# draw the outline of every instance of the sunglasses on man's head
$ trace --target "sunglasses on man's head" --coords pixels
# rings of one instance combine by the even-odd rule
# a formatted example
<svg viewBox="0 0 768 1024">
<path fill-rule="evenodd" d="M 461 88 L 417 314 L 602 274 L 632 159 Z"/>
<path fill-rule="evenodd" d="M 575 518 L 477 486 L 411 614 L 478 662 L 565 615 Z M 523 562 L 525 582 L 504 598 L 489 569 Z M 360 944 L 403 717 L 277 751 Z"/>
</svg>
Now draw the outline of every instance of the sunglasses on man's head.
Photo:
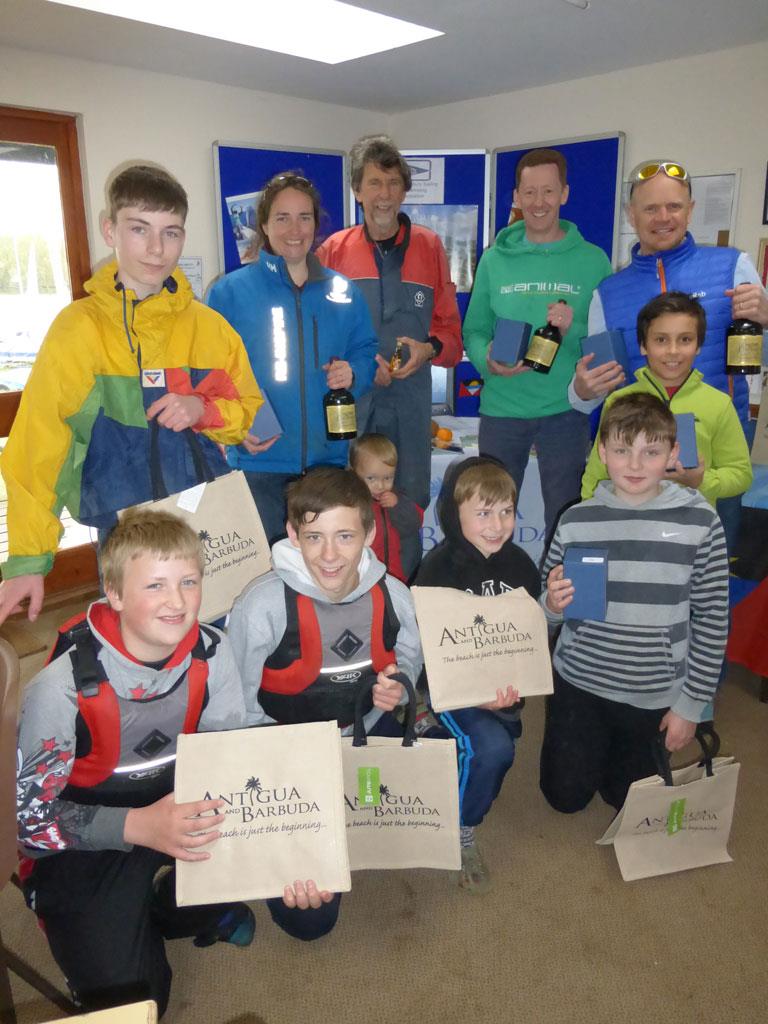
<svg viewBox="0 0 768 1024">
<path fill-rule="evenodd" d="M 690 177 L 686 169 L 678 163 L 670 161 L 648 161 L 637 165 L 632 171 L 629 177 L 629 182 L 631 187 L 651 179 L 662 172 L 669 178 L 685 183 L 689 183 Z"/>
</svg>

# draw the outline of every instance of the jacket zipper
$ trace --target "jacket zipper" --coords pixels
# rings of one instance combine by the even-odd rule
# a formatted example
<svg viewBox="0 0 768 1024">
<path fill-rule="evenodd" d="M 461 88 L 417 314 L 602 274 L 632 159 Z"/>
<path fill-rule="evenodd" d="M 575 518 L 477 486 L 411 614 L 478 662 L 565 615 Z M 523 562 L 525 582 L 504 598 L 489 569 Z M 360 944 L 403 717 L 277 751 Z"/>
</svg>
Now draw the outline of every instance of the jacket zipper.
<svg viewBox="0 0 768 1024">
<path fill-rule="evenodd" d="M 657 271 L 660 282 L 661 292 L 666 294 L 667 290 L 667 286 L 664 266 L 661 257 L 657 257 Z"/>
<path fill-rule="evenodd" d="M 671 407 L 671 402 L 675 396 L 679 393 L 686 384 L 694 372 L 692 369 L 688 376 L 683 383 L 679 386 L 674 395 L 670 396 L 665 389 L 660 388 L 652 378 L 646 378 L 651 385 L 657 392 L 660 398 L 665 404 L 667 407 Z"/>
<path fill-rule="evenodd" d="M 318 330 L 317 318 L 314 314 L 312 318 L 313 330 L 313 339 L 314 355 L 315 369 L 320 370 L 319 357 Z"/>
<path fill-rule="evenodd" d="M 301 290 L 293 285 L 298 328 L 299 357 L 300 371 L 300 390 L 301 426 L 300 472 L 304 472 L 306 468 L 307 434 L 306 372 L 305 361 L 305 351 L 303 325 L 303 318 L 301 298 Z"/>
</svg>

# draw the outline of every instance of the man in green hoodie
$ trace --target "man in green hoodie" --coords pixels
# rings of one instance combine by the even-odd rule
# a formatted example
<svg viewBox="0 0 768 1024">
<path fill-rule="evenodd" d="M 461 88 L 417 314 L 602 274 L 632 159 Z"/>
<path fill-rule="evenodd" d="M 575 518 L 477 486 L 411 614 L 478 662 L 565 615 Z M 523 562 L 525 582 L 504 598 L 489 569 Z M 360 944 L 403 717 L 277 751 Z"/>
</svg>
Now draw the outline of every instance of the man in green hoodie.
<svg viewBox="0 0 768 1024">
<path fill-rule="evenodd" d="M 481 454 L 495 457 L 505 465 L 520 490 L 532 445 L 536 449 L 545 511 L 545 534 L 549 538 L 560 511 L 580 497 L 580 482 L 589 447 L 589 417 L 572 409 L 568 400 L 568 385 L 581 352 L 579 342 L 587 333 L 587 315 L 592 293 L 599 283 L 611 273 L 611 265 L 603 250 L 585 240 L 573 223 L 560 219 L 560 207 L 568 200 L 567 167 L 563 154 L 551 148 L 529 151 L 517 164 L 514 202 L 523 218 L 502 231 L 480 261 L 464 326 L 464 342 L 467 354 L 485 379 L 480 405 L 479 445 Z M 564 339 L 548 374 L 533 372 L 520 362 L 513 366 L 497 362 L 488 355 L 498 317 L 528 322 L 536 329 L 547 322 L 559 328 Z"/>
</svg>

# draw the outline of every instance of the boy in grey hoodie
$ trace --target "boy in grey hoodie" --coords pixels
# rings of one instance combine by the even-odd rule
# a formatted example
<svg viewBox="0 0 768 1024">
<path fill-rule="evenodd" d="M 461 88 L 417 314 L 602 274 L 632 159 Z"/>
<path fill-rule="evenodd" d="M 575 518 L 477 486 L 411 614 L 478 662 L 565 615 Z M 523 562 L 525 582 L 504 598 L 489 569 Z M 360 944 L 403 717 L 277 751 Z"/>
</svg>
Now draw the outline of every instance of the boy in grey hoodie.
<svg viewBox="0 0 768 1024">
<path fill-rule="evenodd" d="M 542 577 L 547 589 L 541 603 L 552 625 L 563 623 L 554 653 L 555 689 L 549 701 L 541 759 L 540 787 L 553 808 L 568 813 L 583 809 L 597 792 L 619 810 L 633 781 L 656 773 L 652 744 L 657 733 L 664 732 L 668 751 L 682 749 L 693 737 L 697 722 L 710 719 L 727 637 L 728 613 L 728 569 L 724 535 L 717 514 L 698 492 L 666 480 L 667 466 L 675 464 L 678 453 L 674 415 L 652 394 L 634 393 L 618 398 L 604 414 L 599 433 L 599 452 L 611 480 L 599 483 L 594 496 L 563 513 L 544 563 Z M 606 620 L 562 619 L 576 592 L 561 565 L 567 548 L 574 546 L 605 549 L 608 565 Z"/>
<path fill-rule="evenodd" d="M 206 860 L 223 822 L 222 799 L 176 804 L 173 793 L 177 736 L 183 732 L 221 731 L 245 727 L 245 710 L 239 677 L 227 640 L 216 629 L 198 624 L 204 558 L 198 535 L 175 515 L 142 508 L 125 515 L 109 536 L 100 555 L 106 597 L 63 626 L 49 662 L 26 687 L 19 729 L 17 761 L 17 817 L 25 898 L 40 921 L 52 951 L 78 1004 L 89 1011 L 152 997 L 162 1017 L 168 1002 L 172 975 L 163 940 L 196 935 L 195 944 L 203 947 L 219 940 L 243 947 L 254 937 L 254 917 L 246 903 L 177 908 L 174 893 L 174 860 Z M 197 815 L 212 811 L 203 833 Z"/>
<path fill-rule="evenodd" d="M 287 496 L 287 537 L 272 547 L 272 571 L 252 582 L 237 600 L 230 615 L 229 638 L 242 675 L 248 721 L 252 725 L 336 720 L 344 730 L 352 726 L 357 693 L 373 683 L 363 724 L 368 734 L 401 735 L 402 731 L 392 713 L 404 697 L 403 686 L 390 676 L 400 671 L 416 682 L 423 662 L 411 596 L 404 584 L 390 576 L 369 548 L 375 529 L 369 490 L 352 470 L 320 466 L 289 486 Z M 312 882 L 286 889 L 284 900 L 267 900 L 273 919 L 292 936 L 307 940 L 319 937 L 335 927 L 341 895 L 318 891 Z"/>
</svg>

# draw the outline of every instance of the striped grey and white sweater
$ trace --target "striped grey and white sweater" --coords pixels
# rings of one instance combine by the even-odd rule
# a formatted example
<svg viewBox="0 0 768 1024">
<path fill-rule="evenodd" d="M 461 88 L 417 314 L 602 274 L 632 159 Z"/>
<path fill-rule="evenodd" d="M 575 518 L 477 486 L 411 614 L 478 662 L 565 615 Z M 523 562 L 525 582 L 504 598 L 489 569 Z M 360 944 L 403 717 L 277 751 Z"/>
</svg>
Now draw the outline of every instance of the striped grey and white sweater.
<svg viewBox="0 0 768 1024">
<path fill-rule="evenodd" d="M 545 604 L 546 589 L 541 600 L 550 623 L 564 622 L 552 659 L 556 669 L 567 682 L 604 698 L 650 709 L 669 707 L 682 718 L 697 722 L 709 718 L 728 633 L 728 567 L 724 534 L 717 514 L 697 491 L 663 480 L 659 495 L 640 506 L 630 506 L 614 493 L 611 481 L 601 481 L 593 497 L 567 510 L 561 517 L 542 569 L 543 587 L 550 569 L 562 562 L 566 548 L 572 545 L 608 549 L 607 621 L 565 619 L 551 612 Z"/>
</svg>

